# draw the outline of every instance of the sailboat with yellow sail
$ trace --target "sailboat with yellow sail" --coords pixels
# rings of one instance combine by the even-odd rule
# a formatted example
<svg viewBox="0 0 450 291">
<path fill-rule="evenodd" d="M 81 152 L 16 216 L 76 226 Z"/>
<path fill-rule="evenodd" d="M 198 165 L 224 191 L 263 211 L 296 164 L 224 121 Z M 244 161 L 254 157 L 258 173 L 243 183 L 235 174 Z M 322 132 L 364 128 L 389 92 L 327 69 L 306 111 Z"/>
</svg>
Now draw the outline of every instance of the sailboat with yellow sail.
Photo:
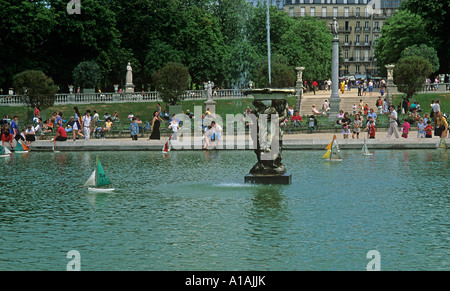
<svg viewBox="0 0 450 291">
<path fill-rule="evenodd" d="M 332 140 L 329 145 L 325 148 L 327 151 L 322 157 L 322 159 L 325 159 L 331 161 L 342 161 L 342 159 L 340 155 L 340 152 L 339 147 L 336 141 L 336 135 L 334 135 Z"/>
<path fill-rule="evenodd" d="M 109 186 L 112 184 L 106 174 L 101 164 L 100 160 L 96 156 L 96 167 L 95 169 L 89 178 L 86 182 L 84 186 L 88 188 L 88 191 L 93 192 L 111 192 L 115 190 L 114 188 L 109 188 L 105 186 Z"/>
</svg>

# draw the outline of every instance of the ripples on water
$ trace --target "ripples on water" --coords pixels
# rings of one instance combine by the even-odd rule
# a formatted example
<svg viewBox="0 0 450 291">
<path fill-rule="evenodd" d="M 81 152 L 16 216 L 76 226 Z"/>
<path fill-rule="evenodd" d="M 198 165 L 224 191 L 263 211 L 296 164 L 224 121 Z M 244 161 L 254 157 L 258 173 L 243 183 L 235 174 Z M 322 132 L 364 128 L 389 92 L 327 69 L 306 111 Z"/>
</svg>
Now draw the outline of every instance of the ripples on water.
<svg viewBox="0 0 450 291">
<path fill-rule="evenodd" d="M 359 151 L 344 151 L 342 163 L 329 163 L 319 159 L 324 152 L 308 151 L 287 151 L 283 153 L 285 165 L 293 176 L 293 184 L 288 186 L 257 186 L 243 184 L 243 178 L 256 161 L 253 152 L 247 151 L 171 152 L 167 157 L 158 152 L 34 153 L 0 160 L 0 172 L 3 178 L 0 185 L 0 270 L 65 270 L 68 260 L 65 255 L 71 250 L 78 250 L 81 255 L 82 270 L 365 270 L 368 262 L 366 255 L 369 250 L 379 250 L 382 270 L 449 270 L 449 234 L 448 151 L 376 151 L 372 157 L 361 156 Z M 96 154 L 117 189 L 113 194 L 89 194 L 82 186 L 93 170 Z"/>
</svg>

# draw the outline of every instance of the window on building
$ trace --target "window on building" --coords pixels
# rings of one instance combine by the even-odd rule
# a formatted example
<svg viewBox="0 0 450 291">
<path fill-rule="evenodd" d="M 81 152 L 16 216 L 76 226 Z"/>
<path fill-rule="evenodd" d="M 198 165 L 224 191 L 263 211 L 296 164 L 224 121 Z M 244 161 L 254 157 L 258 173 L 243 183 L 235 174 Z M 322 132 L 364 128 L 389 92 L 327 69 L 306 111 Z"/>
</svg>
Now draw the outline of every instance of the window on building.
<svg viewBox="0 0 450 291">
<path fill-rule="evenodd" d="M 360 15 L 360 7 L 356 7 L 356 16 L 359 17 Z"/>
<path fill-rule="evenodd" d="M 327 8 L 326 7 L 322 7 L 322 17 L 326 17 L 327 15 Z"/>
<path fill-rule="evenodd" d="M 345 17 L 349 17 L 349 7 L 345 7 L 344 10 L 344 15 Z"/>
<path fill-rule="evenodd" d="M 346 44 L 350 43 L 349 42 L 349 35 L 345 35 L 344 38 L 345 45 Z"/>
<path fill-rule="evenodd" d="M 344 59 L 347 60 L 348 60 L 349 56 L 349 51 L 350 50 L 346 49 L 344 51 Z"/>
<path fill-rule="evenodd" d="M 310 10 L 310 16 L 315 16 L 315 7 L 311 7 Z"/>
<path fill-rule="evenodd" d="M 360 50 L 356 50 L 355 53 L 355 55 L 356 61 L 360 61 Z"/>
<path fill-rule="evenodd" d="M 337 17 L 338 15 L 338 8 L 337 7 L 333 7 L 333 17 Z"/>
<path fill-rule="evenodd" d="M 367 61 L 369 60 L 369 50 L 365 50 L 364 53 L 364 60 Z"/>
<path fill-rule="evenodd" d="M 365 35 L 365 40 L 364 41 L 365 45 L 368 45 L 369 43 L 369 35 Z"/>
<path fill-rule="evenodd" d="M 303 17 L 305 16 L 305 7 L 301 7 L 300 10 L 300 16 Z"/>
<path fill-rule="evenodd" d="M 355 68 L 356 66 L 356 74 L 361 74 L 360 69 L 360 65 L 356 65 Z"/>
<path fill-rule="evenodd" d="M 292 7 L 289 8 L 289 13 L 290 17 L 294 17 L 294 8 Z"/>
<path fill-rule="evenodd" d="M 344 65 L 344 73 L 345 75 L 349 75 L 349 65 Z"/>
</svg>

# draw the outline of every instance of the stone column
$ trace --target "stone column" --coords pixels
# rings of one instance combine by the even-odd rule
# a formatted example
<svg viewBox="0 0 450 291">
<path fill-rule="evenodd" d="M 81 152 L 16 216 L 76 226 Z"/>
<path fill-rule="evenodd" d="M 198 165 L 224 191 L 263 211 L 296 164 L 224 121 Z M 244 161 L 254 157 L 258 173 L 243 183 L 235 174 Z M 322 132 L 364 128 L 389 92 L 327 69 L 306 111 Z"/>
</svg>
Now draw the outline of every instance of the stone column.
<svg viewBox="0 0 450 291">
<path fill-rule="evenodd" d="M 332 42 L 332 79 L 331 77 L 332 85 L 332 92 L 330 98 L 329 97 L 330 111 L 329 120 L 336 120 L 340 109 L 340 102 L 341 100 L 339 96 L 339 40 L 336 34 Z"/>
<path fill-rule="evenodd" d="M 386 100 L 388 104 L 392 104 L 392 94 L 396 93 L 398 92 L 397 87 L 394 83 L 393 74 L 393 70 L 395 66 L 396 65 L 391 64 L 385 66 L 387 70 L 386 95 Z"/>
<path fill-rule="evenodd" d="M 306 68 L 302 67 L 296 67 L 297 75 L 297 79 L 295 87 L 296 97 L 297 95 L 297 101 L 295 111 L 296 109 L 299 113 L 300 115 L 301 101 L 303 93 L 303 83 L 302 78 L 303 70 Z"/>
</svg>

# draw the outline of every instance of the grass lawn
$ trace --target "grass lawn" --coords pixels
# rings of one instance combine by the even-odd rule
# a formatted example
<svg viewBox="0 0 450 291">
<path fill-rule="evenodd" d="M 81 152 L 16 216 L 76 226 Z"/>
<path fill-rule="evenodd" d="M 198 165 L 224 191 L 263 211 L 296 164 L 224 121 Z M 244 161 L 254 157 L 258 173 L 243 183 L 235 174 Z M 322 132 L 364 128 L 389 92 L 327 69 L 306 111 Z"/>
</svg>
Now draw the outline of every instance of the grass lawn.
<svg viewBox="0 0 450 291">
<path fill-rule="evenodd" d="M 415 95 L 410 99 L 410 103 L 417 101 L 421 106 L 423 110 L 422 113 L 429 112 L 431 111 L 430 105 L 432 100 L 440 99 L 441 112 L 447 113 L 448 116 L 450 112 L 450 93 L 421 93 Z M 393 95 L 393 104 L 397 106 L 398 104 L 402 102 L 402 98 L 407 95 Z"/>
</svg>

